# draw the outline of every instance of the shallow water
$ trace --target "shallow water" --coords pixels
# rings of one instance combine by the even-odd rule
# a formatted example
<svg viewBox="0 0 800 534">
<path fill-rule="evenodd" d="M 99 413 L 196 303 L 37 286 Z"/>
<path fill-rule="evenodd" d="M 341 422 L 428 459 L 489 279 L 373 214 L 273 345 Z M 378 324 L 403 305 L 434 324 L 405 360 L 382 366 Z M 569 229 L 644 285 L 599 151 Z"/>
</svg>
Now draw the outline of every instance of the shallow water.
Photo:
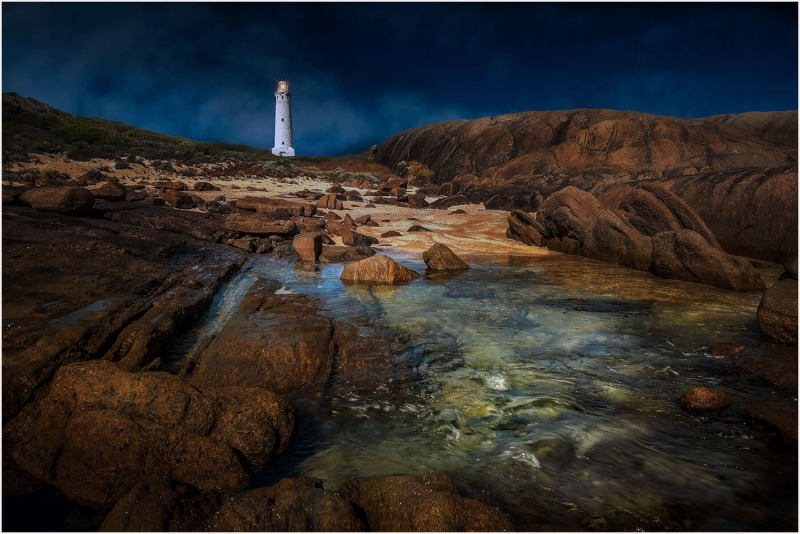
<svg viewBox="0 0 800 534">
<path fill-rule="evenodd" d="M 386 332 L 405 345 L 409 379 L 401 384 L 378 383 L 368 392 L 332 380 L 321 399 L 290 397 L 299 414 L 298 430 L 288 451 L 254 480 L 264 485 L 284 476 L 315 476 L 333 490 L 349 478 L 432 472 L 446 472 L 469 496 L 493 500 L 520 525 L 605 525 L 612 530 L 797 530 L 797 453 L 767 429 L 751 424 L 743 408 L 752 400 L 796 399 L 793 392 L 784 391 L 707 354 L 708 345 L 722 340 L 753 346 L 765 344 L 754 318 L 761 293 L 737 293 L 689 283 L 659 279 L 646 273 L 575 257 L 553 255 L 533 258 L 464 257 L 474 268 L 457 274 L 428 276 L 402 286 L 344 285 L 339 279 L 343 265 L 301 266 L 266 257 L 257 258 L 226 283 L 203 322 L 178 340 L 164 366 L 175 372 L 234 314 L 239 300 L 259 276 L 278 279 L 286 289 L 319 297 L 326 314 Z M 722 389 L 732 397 L 733 406 L 721 414 L 699 415 L 685 413 L 676 401 L 683 391 L 698 384 Z M 382 251 L 422 274 L 426 268 L 416 255 Z"/>
</svg>

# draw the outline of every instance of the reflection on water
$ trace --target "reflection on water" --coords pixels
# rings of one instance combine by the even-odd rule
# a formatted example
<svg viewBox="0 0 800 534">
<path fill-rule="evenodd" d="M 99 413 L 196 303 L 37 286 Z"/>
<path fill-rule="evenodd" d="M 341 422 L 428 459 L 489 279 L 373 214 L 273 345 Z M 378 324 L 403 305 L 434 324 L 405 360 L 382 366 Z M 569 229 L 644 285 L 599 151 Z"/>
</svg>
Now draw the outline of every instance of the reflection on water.
<svg viewBox="0 0 800 534">
<path fill-rule="evenodd" d="M 402 286 L 343 285 L 339 279 L 343 265 L 291 266 L 271 258 L 257 258 L 223 288 L 204 323 L 180 340 L 172 367 L 179 370 L 183 358 L 221 328 L 258 275 L 279 279 L 287 289 L 319 297 L 327 314 L 387 332 L 406 344 L 412 380 L 402 387 L 380 387 L 368 393 L 332 381 L 322 401 L 290 397 L 301 418 L 291 449 L 257 479 L 266 484 L 281 476 L 302 475 L 318 477 L 332 490 L 352 477 L 432 472 L 446 472 L 467 494 L 496 501 L 520 525 L 568 524 L 578 526 L 599 513 L 611 529 L 797 530 L 797 452 L 748 422 L 744 407 L 754 399 L 785 400 L 793 395 L 732 368 L 729 363 L 709 357 L 705 348 L 721 340 L 754 346 L 765 343 L 753 318 L 761 293 L 738 293 L 687 283 L 660 279 L 643 272 L 569 256 L 555 255 L 532 258 L 467 258 L 473 269 L 454 275 L 431 275 Z M 676 402 L 683 391 L 696 384 L 719 388 L 730 395 L 734 405 L 723 414 L 689 415 Z M 399 262 L 422 273 L 426 267 L 417 257 L 389 251 Z"/>
</svg>

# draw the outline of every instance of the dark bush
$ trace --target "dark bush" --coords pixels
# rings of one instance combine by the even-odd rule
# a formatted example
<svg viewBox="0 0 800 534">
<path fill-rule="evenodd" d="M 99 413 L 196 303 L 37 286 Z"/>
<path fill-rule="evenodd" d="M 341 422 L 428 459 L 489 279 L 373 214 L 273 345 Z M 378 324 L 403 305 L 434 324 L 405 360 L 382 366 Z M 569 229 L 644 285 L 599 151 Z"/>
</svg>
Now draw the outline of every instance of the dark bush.
<svg viewBox="0 0 800 534">
<path fill-rule="evenodd" d="M 122 160 L 117 160 L 115 163 L 115 169 L 121 170 L 128 169 L 132 166 L 130 164 L 128 161 Z"/>
</svg>

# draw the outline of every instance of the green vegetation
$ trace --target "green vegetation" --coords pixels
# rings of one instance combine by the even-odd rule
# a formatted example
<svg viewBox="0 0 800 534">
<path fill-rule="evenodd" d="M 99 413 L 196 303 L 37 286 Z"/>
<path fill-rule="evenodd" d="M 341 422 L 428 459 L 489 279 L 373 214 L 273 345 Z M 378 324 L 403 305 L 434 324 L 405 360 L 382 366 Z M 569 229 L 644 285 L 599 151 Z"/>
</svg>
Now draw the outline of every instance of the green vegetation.
<svg viewBox="0 0 800 534">
<path fill-rule="evenodd" d="M 435 176 L 435 172 L 425 165 L 416 161 L 412 161 L 407 164 L 406 175 L 408 179 L 409 183 L 413 182 L 417 184 L 428 183 Z"/>
<path fill-rule="evenodd" d="M 244 145 L 216 142 L 200 142 L 140 129 L 123 123 L 102 119 L 77 116 L 62 112 L 35 100 L 24 98 L 14 93 L 3 93 L 3 162 L 28 161 L 28 154 L 57 153 L 66 152 L 67 157 L 77 160 L 86 160 L 91 158 L 128 159 L 136 156 L 147 159 L 177 160 L 193 163 L 228 161 L 265 161 L 278 159 L 269 152 Z"/>
</svg>

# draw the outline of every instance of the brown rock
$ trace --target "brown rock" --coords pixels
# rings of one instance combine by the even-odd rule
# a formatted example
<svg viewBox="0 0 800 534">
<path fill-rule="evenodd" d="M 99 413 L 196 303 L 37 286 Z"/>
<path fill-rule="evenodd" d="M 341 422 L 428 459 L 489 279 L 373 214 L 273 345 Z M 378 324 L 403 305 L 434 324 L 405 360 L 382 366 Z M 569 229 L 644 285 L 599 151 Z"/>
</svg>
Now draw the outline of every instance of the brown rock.
<svg viewBox="0 0 800 534">
<path fill-rule="evenodd" d="M 277 235 L 290 236 L 298 233 L 296 224 L 292 220 L 278 221 L 267 221 L 255 216 L 232 214 L 225 219 L 225 227 L 226 229 L 252 235 L 263 236 Z"/>
<path fill-rule="evenodd" d="M 413 225 L 406 231 L 409 232 L 430 232 L 432 231 L 420 225 Z"/>
<path fill-rule="evenodd" d="M 310 383 L 323 384 L 330 373 L 333 359 L 332 325 L 330 320 L 317 314 L 316 303 L 303 294 L 274 294 L 282 285 L 271 280 L 258 279 L 242 300 L 237 313 L 214 339 L 203 353 L 192 376 L 192 382 L 200 386 L 241 386 L 251 388 L 266 388 L 283 394 Z"/>
<path fill-rule="evenodd" d="M 117 532 L 129 531 L 152 532 L 201 531 L 222 504 L 220 496 L 214 492 L 202 492 L 190 485 L 179 483 L 168 477 L 152 477 L 143 480 L 135 485 L 124 497 L 117 502 L 100 527 L 100 531 Z"/>
<path fill-rule="evenodd" d="M 782 434 L 784 441 L 796 448 L 798 441 L 798 429 L 797 425 L 798 417 L 797 404 L 786 405 L 778 402 L 760 402 L 746 408 L 749 415 L 755 419 L 762 421 L 777 428 Z"/>
<path fill-rule="evenodd" d="M 352 230 L 344 230 L 342 233 L 342 241 L 344 245 L 358 247 L 367 247 L 378 243 L 378 239 L 374 238 L 374 237 L 361 234 Z"/>
<path fill-rule="evenodd" d="M 232 532 L 245 531 L 300 532 L 332 531 L 337 532 L 362 531 L 364 526 L 357 516 L 351 504 L 334 493 L 324 490 L 320 480 L 309 478 L 284 479 L 273 486 L 240 493 L 224 500 L 222 506 L 209 523 L 207 530 Z"/>
<path fill-rule="evenodd" d="M 130 202 L 136 201 L 140 201 L 144 200 L 148 198 L 147 192 L 140 190 L 134 190 L 127 192 L 124 200 Z"/>
<path fill-rule="evenodd" d="M 764 288 L 765 284 L 751 264 L 743 259 L 732 256 L 712 246 L 696 232 L 689 230 L 681 230 L 670 232 L 663 232 L 652 239 L 652 264 L 649 270 L 654 274 L 667 278 L 683 280 L 705 284 L 726 289 L 744 291 Z"/>
<path fill-rule="evenodd" d="M 461 497 L 450 479 L 443 475 L 419 475 L 415 476 L 393 476 L 381 477 L 368 481 L 349 481 L 341 491 L 342 496 L 362 508 L 371 531 L 403 531 L 407 532 L 424 531 L 514 531 L 513 526 L 506 516 L 497 509 L 477 501 Z"/>
<path fill-rule="evenodd" d="M 442 198 L 430 203 L 430 207 L 436 209 L 445 210 L 458 205 L 470 204 L 467 198 L 462 195 L 455 195 Z"/>
<path fill-rule="evenodd" d="M 126 373 L 107 361 L 97 360 L 62 367 L 56 375 L 46 396 L 28 406 L 4 428 L 4 443 L 11 447 L 16 463 L 30 473 L 55 486 L 73 501 L 94 506 L 112 503 L 120 499 L 140 480 L 151 475 L 170 475 L 177 480 L 203 489 L 221 491 L 242 488 L 249 480 L 232 447 L 250 464 L 260 467 L 289 441 L 295 418 L 288 405 L 276 395 L 267 391 L 216 390 L 209 388 L 202 392 L 181 378 L 162 372 Z"/>
<path fill-rule="evenodd" d="M 393 230 L 382 233 L 380 236 L 381 238 L 385 238 L 401 236 L 402 234 L 399 232 Z"/>
<path fill-rule="evenodd" d="M 327 212 L 329 213 L 325 213 L 323 218 L 328 221 L 338 221 L 343 220 L 341 216 L 334 212 Z"/>
<path fill-rule="evenodd" d="M 219 191 L 220 188 L 208 182 L 202 181 L 197 181 L 194 185 L 194 190 L 201 191 Z"/>
<path fill-rule="evenodd" d="M 357 282 L 365 282 L 389 284 L 393 284 L 405 282 L 413 280 L 419 277 L 419 274 L 399 264 L 387 256 L 381 255 L 376 256 L 346 265 L 341 276 L 342 280 Z"/>
<path fill-rule="evenodd" d="M 684 392 L 680 398 L 680 402 L 684 408 L 696 410 L 718 410 L 730 406 L 731 402 L 730 398 L 723 392 L 702 386 L 693 387 Z"/>
<path fill-rule="evenodd" d="M 429 207 L 431 205 L 427 202 L 425 194 L 419 192 L 408 196 L 409 207 L 413 209 L 420 209 Z"/>
<path fill-rule="evenodd" d="M 316 207 L 325 209 L 334 210 L 342 210 L 344 207 L 342 201 L 336 198 L 336 194 L 329 194 L 320 198 L 317 202 Z"/>
<path fill-rule="evenodd" d="M 188 188 L 186 184 L 181 181 L 158 181 L 153 184 L 155 188 L 160 188 L 179 191 L 186 191 Z"/>
<path fill-rule="evenodd" d="M 25 192 L 20 196 L 20 200 L 39 211 L 47 211 L 70 215 L 84 215 L 94 206 L 95 199 L 91 192 L 84 187 L 61 187 L 49 186 L 31 189 Z"/>
<path fill-rule="evenodd" d="M 181 192 L 175 189 L 166 189 L 164 192 L 163 197 L 170 205 L 177 209 L 191 209 L 195 207 L 195 202 L 191 195 L 186 193 Z"/>
<path fill-rule="evenodd" d="M 111 202 L 117 202 L 125 200 L 128 193 L 128 190 L 122 185 L 118 183 L 107 182 L 96 188 L 91 191 L 96 199 L 102 199 Z"/>
<path fill-rule="evenodd" d="M 322 249 L 319 259 L 321 263 L 337 263 L 361 260 L 375 255 L 375 250 L 370 247 L 336 246 L 329 246 L 325 245 Z"/>
<path fill-rule="evenodd" d="M 301 261 L 318 261 L 320 255 L 322 251 L 322 234 L 314 232 L 316 233 L 302 233 L 295 236 L 292 243 Z"/>
<path fill-rule="evenodd" d="M 544 236 L 545 230 L 537 220 L 535 216 L 520 210 L 512 210 L 508 218 L 508 228 L 506 234 L 508 238 L 517 240 L 529 245 L 542 247 L 546 245 L 546 240 Z"/>
<path fill-rule="evenodd" d="M 358 225 L 364 225 L 370 221 L 371 219 L 371 215 L 369 214 L 365 214 L 354 219 L 355 223 Z"/>
<path fill-rule="evenodd" d="M 785 271 L 786 275 L 790 277 L 795 280 L 799 279 L 798 278 L 798 259 L 796 255 L 791 259 L 787 261 L 784 266 Z"/>
<path fill-rule="evenodd" d="M 797 280 L 792 278 L 785 278 L 778 281 L 764 292 L 757 310 L 757 321 L 762 332 L 771 338 L 782 343 L 797 343 L 798 323 L 797 319 L 798 307 L 798 291 Z"/>
<path fill-rule="evenodd" d="M 642 270 L 647 270 L 651 262 L 651 243 L 648 237 L 644 236 L 621 220 L 618 216 L 602 207 L 598 200 L 590 194 L 573 187 L 567 187 L 549 197 L 542 205 L 537 214 L 537 220 L 545 230 L 547 239 L 560 239 L 557 250 L 566 252 L 573 249 L 572 243 L 578 242 L 575 254 L 608 262 L 615 263 Z M 547 248 L 552 248 L 550 241 Z"/>
<path fill-rule="evenodd" d="M 460 270 L 469 269 L 469 265 L 462 260 L 445 245 L 440 243 L 436 243 L 423 253 L 423 258 L 428 268 L 435 270 Z"/>
</svg>

